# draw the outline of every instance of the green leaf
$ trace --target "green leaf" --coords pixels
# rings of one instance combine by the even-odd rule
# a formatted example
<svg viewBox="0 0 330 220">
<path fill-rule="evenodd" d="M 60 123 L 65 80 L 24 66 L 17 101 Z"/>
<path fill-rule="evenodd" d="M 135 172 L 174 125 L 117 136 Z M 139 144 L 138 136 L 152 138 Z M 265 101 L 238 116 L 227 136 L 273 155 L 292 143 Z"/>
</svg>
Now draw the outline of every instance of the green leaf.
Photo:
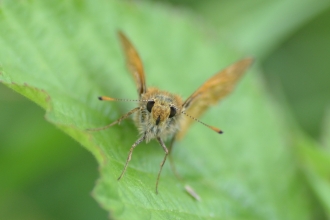
<svg viewBox="0 0 330 220">
<path fill-rule="evenodd" d="M 245 55 L 217 35 L 207 35 L 205 30 L 195 24 L 197 18 L 186 12 L 178 12 L 162 5 L 146 3 L 128 3 L 104 0 L 96 1 L 53 1 L 32 0 L 19 2 L 9 1 L 3 2 L 0 16 L 0 63 L 2 69 L 0 79 L 4 84 L 32 100 L 46 110 L 46 119 L 77 140 L 96 157 L 100 165 L 100 177 L 93 195 L 114 219 L 296 219 L 311 219 L 316 213 L 308 188 L 298 169 L 292 150 L 285 141 L 286 128 L 281 115 L 267 96 L 257 69 L 248 72 L 234 93 L 220 105 L 214 107 L 201 119 L 207 123 L 218 124 L 226 132 L 220 136 L 198 124 L 194 125 L 183 140 L 176 144 L 173 156 L 178 171 L 203 199 L 198 203 L 186 193 L 181 182 L 176 179 L 167 163 L 164 168 L 159 185 L 159 194 L 155 195 L 155 181 L 164 153 L 155 141 L 139 145 L 136 149 L 123 180 L 117 181 L 126 160 L 129 149 L 138 137 L 138 133 L 130 119 L 101 132 L 88 133 L 85 129 L 103 126 L 110 123 L 135 106 L 130 103 L 104 103 L 97 100 L 98 95 L 107 95 L 120 98 L 136 98 L 133 82 L 126 70 L 116 33 L 118 29 L 123 30 L 136 46 L 145 65 L 147 84 L 179 94 L 185 98 L 211 75 Z"/>
<path fill-rule="evenodd" d="M 330 108 L 327 108 L 325 117 L 324 118 L 323 130 L 322 137 L 322 142 L 326 149 L 330 150 Z"/>
<path fill-rule="evenodd" d="M 296 134 L 296 138 L 295 138 L 299 153 L 299 158 L 301 161 L 302 169 L 304 172 L 308 181 L 310 182 L 312 188 L 324 207 L 326 211 L 328 219 L 330 216 L 330 183 L 329 179 L 330 171 L 330 153 L 328 149 L 322 148 L 314 141 L 301 134 Z"/>
<path fill-rule="evenodd" d="M 253 0 L 247 1 L 243 0 L 231 1 L 221 1 L 213 0 L 193 6 L 195 10 L 200 13 L 213 24 L 217 27 L 217 31 L 224 35 L 228 41 L 230 41 L 242 50 L 247 51 L 261 59 L 266 57 L 284 41 L 304 24 L 308 22 L 318 14 L 329 8 L 330 2 L 326 0 L 319 0 L 315 5 L 315 1 L 307 0 L 281 0 L 275 1 Z"/>
<path fill-rule="evenodd" d="M 97 168 L 97 163 L 94 157 L 74 140 L 60 130 L 55 128 L 52 124 L 44 120 L 44 110 L 28 99 L 0 84 L 0 138 L 1 142 L 0 147 L 0 219 L 31 219 L 35 220 L 42 219 L 77 219 L 81 220 L 100 219 L 107 219 L 107 212 L 101 209 L 95 200 L 90 196 L 90 192 L 95 184 L 95 180 L 98 176 Z M 65 200 L 63 200 L 63 195 L 65 195 Z"/>
</svg>

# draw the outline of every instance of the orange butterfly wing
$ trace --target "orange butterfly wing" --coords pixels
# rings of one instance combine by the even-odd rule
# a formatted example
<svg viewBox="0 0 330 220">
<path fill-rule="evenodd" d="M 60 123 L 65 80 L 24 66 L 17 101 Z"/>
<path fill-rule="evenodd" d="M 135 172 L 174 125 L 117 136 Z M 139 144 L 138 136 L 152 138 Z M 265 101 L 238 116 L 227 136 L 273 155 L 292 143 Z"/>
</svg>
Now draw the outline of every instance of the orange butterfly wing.
<svg viewBox="0 0 330 220">
<path fill-rule="evenodd" d="M 221 71 L 212 77 L 208 80 L 189 97 L 183 104 L 183 110 L 188 114 L 192 116 L 197 118 L 203 114 L 210 106 L 216 104 L 220 100 L 230 93 L 234 88 L 236 84 L 246 70 L 251 64 L 254 60 L 251 58 L 246 58 L 235 63 Z M 194 121 L 188 117 L 181 123 L 181 129 L 176 136 L 179 139 L 183 137 L 189 127 Z"/>
<path fill-rule="evenodd" d="M 141 94 L 142 94 L 146 92 L 146 88 L 145 79 L 142 61 L 141 60 L 137 52 L 126 36 L 120 31 L 119 30 L 118 34 L 122 44 L 125 53 L 127 66 L 134 79 L 137 89 L 140 98 Z"/>
</svg>

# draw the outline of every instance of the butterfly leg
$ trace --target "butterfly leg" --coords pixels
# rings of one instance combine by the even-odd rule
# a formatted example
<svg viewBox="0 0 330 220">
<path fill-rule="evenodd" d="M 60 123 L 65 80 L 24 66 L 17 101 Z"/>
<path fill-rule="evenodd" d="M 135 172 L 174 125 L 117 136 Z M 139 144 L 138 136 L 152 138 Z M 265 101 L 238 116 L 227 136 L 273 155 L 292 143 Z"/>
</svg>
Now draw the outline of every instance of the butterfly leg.
<svg viewBox="0 0 330 220">
<path fill-rule="evenodd" d="M 173 150 L 175 139 L 175 134 L 171 140 L 169 150 L 169 156 L 170 164 L 172 171 L 179 180 L 183 183 L 185 182 L 183 178 L 180 176 L 175 167 L 172 155 L 171 153 Z M 200 196 L 196 193 L 192 187 L 187 184 L 185 184 L 184 187 L 187 193 L 192 196 L 192 197 L 198 201 L 202 200 L 201 199 Z"/>
<path fill-rule="evenodd" d="M 130 149 L 128 157 L 126 161 L 126 163 L 122 172 L 118 179 L 119 180 L 121 179 L 125 172 L 127 168 L 128 164 L 131 159 L 132 154 L 135 147 L 139 144 L 145 139 L 145 135 L 144 135 L 135 142 Z"/>
<path fill-rule="evenodd" d="M 163 148 L 165 152 L 165 155 L 163 160 L 161 164 L 160 163 L 160 168 L 157 179 L 156 184 L 156 194 L 158 194 L 158 185 L 160 177 L 160 176 L 163 166 L 164 165 L 169 152 L 165 145 L 163 141 L 160 137 L 157 137 L 157 139 L 160 144 Z"/>
<path fill-rule="evenodd" d="M 103 127 L 97 128 L 87 129 L 87 131 L 97 131 L 106 129 L 118 123 L 119 125 L 120 123 L 120 122 L 128 117 L 132 114 L 141 109 L 141 107 L 136 107 L 138 108 L 135 108 L 130 111 L 115 121 L 110 124 Z"/>
<path fill-rule="evenodd" d="M 170 166 L 172 171 L 175 175 L 180 181 L 183 181 L 183 178 L 180 176 L 175 167 L 173 159 L 172 154 L 171 154 L 173 150 L 175 139 L 175 135 L 174 135 L 171 140 L 170 142 L 169 153 Z"/>
</svg>

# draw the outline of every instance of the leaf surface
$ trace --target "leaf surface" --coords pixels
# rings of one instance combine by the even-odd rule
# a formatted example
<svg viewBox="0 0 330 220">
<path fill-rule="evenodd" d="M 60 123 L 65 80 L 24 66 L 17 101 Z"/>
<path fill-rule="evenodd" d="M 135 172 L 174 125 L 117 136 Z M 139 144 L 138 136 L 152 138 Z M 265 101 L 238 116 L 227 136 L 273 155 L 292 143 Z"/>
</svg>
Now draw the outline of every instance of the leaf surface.
<svg viewBox="0 0 330 220">
<path fill-rule="evenodd" d="M 110 123 L 135 106 L 131 103 L 107 103 L 96 100 L 99 95 L 107 95 L 118 98 L 136 98 L 134 83 L 124 66 L 124 59 L 116 33 L 119 28 L 129 37 L 139 52 L 145 67 L 147 86 L 155 86 L 187 97 L 204 81 L 221 69 L 246 55 L 217 36 L 208 34 L 195 24 L 196 20 L 189 12 L 178 12 L 162 5 L 146 3 L 127 3 L 116 1 L 54 1 L 31 0 L 18 2 L 4 1 L 0 16 L 0 46 L 1 80 L 4 84 L 32 100 L 46 110 L 46 119 L 77 140 L 95 156 L 100 165 L 100 177 L 93 194 L 114 219 L 312 219 L 314 208 L 310 201 L 306 183 L 302 179 L 295 162 L 292 149 L 285 142 L 286 131 L 282 117 L 266 93 L 256 67 L 248 72 L 233 94 L 202 117 L 203 122 L 221 126 L 225 135 L 217 135 L 198 124 L 194 125 L 183 140 L 176 144 L 173 155 L 178 171 L 202 198 L 201 202 L 194 201 L 184 190 L 182 183 L 176 179 L 167 163 L 164 168 L 159 187 L 160 194 L 155 195 L 155 181 L 164 153 L 155 141 L 137 146 L 125 175 L 121 181 L 116 181 L 123 168 L 130 147 L 139 136 L 134 124 L 129 120 L 101 132 L 89 133 L 85 129 L 103 126 Z"/>
</svg>

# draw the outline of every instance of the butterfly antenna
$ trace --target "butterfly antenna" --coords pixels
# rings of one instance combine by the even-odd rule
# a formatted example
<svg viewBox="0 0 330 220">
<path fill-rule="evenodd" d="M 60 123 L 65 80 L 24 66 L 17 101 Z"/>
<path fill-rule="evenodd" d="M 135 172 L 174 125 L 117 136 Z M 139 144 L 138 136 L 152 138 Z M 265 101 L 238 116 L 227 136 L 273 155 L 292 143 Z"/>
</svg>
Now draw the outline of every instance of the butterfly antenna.
<svg viewBox="0 0 330 220">
<path fill-rule="evenodd" d="M 148 102 L 150 100 L 140 100 L 124 99 L 119 99 L 105 96 L 101 96 L 97 98 L 102 101 L 117 101 L 132 102 L 142 102 L 140 101 L 144 102 Z"/>
<path fill-rule="evenodd" d="M 182 111 L 180 112 L 192 119 L 200 123 L 216 132 L 220 134 L 224 133 L 223 132 L 223 131 L 218 128 L 215 127 L 207 124 L 190 115 L 189 116 L 186 112 Z"/>
<path fill-rule="evenodd" d="M 108 125 L 102 127 L 89 129 L 85 129 L 88 131 L 97 131 L 106 129 L 116 124 L 120 124 L 121 121 L 125 119 L 129 116 L 135 112 L 142 109 L 140 108 L 142 107 L 138 107 L 133 109 L 121 117 L 117 120 Z M 119 99 L 105 96 L 101 96 L 97 98 L 102 101 L 121 101 L 130 102 L 128 101 L 135 102 L 147 102 L 150 100 L 139 100 L 123 99 Z"/>
</svg>

